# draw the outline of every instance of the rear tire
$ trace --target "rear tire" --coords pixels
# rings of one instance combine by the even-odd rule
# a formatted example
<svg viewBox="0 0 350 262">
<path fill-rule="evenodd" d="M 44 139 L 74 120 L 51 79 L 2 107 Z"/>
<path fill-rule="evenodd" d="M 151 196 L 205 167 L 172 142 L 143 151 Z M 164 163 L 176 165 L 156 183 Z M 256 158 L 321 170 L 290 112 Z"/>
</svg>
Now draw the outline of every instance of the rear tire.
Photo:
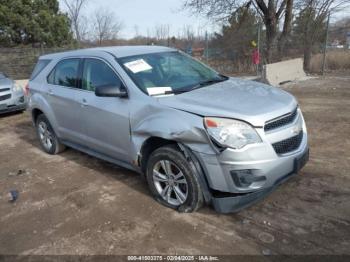
<svg viewBox="0 0 350 262">
<path fill-rule="evenodd" d="M 58 154 L 63 151 L 65 150 L 65 146 L 59 142 L 59 141 L 51 125 L 45 115 L 42 114 L 37 117 L 36 124 L 36 130 L 42 149 L 47 153 L 53 155 Z"/>
<path fill-rule="evenodd" d="M 155 150 L 150 156 L 147 164 L 146 177 L 150 190 L 157 201 L 166 206 L 171 208 L 176 209 L 180 212 L 196 212 L 203 204 L 203 195 L 200 183 L 190 164 L 181 151 L 174 145 L 168 145 Z"/>
</svg>

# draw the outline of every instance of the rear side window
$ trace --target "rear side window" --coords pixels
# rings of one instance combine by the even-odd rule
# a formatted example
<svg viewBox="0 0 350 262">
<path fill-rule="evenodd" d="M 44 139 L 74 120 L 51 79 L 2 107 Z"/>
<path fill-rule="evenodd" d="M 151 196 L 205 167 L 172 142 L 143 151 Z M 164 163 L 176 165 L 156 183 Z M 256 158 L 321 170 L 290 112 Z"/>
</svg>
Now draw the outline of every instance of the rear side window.
<svg viewBox="0 0 350 262">
<path fill-rule="evenodd" d="M 55 67 L 49 75 L 47 80 L 49 84 L 64 86 L 69 87 L 77 87 L 79 63 L 80 59 L 65 59 L 67 60 L 60 61 Z"/>
<path fill-rule="evenodd" d="M 84 60 L 83 74 L 82 81 L 82 89 L 90 91 L 95 91 L 96 88 L 102 86 L 120 86 L 121 81 L 112 69 L 104 62 L 100 60 L 96 59 L 89 59 Z"/>
<path fill-rule="evenodd" d="M 33 80 L 36 76 L 40 74 L 40 72 L 52 61 L 47 59 L 42 59 L 40 60 L 39 60 L 34 68 L 34 69 L 31 75 L 30 80 Z"/>
</svg>

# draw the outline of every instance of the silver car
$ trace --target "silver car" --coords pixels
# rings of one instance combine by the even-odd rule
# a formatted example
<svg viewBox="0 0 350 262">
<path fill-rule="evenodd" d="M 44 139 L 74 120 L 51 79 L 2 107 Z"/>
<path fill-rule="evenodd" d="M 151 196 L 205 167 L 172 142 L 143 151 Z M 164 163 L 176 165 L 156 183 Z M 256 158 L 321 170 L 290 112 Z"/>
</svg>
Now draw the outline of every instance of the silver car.
<svg viewBox="0 0 350 262">
<path fill-rule="evenodd" d="M 29 85 L 30 98 L 29 107 L 43 150 L 50 154 L 57 154 L 67 146 L 138 172 L 144 176 L 155 199 L 164 205 L 182 212 L 196 211 L 204 204 L 212 204 L 217 211 L 223 213 L 236 212 L 262 198 L 291 176 L 297 173 L 307 162 L 309 154 L 307 132 L 302 113 L 295 98 L 285 91 L 260 83 L 223 76 L 200 62 L 175 49 L 151 46 L 89 48 L 87 49 L 41 56 Z"/>
<path fill-rule="evenodd" d="M 24 93 L 24 91 L 21 86 L 17 85 L 13 80 L 8 77 L 3 73 L 0 72 L 0 114 L 12 112 L 17 111 L 24 111 L 26 108 L 26 99 Z"/>
</svg>

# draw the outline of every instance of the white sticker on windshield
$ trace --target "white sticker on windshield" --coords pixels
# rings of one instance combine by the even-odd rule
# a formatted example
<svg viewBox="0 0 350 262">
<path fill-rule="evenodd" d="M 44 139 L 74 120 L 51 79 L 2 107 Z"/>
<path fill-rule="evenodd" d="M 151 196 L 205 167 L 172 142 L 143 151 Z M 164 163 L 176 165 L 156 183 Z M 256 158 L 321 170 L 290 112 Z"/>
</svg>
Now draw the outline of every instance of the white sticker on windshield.
<svg viewBox="0 0 350 262">
<path fill-rule="evenodd" d="M 152 68 L 147 62 L 142 59 L 138 59 L 138 60 L 133 61 L 123 64 L 134 73 L 136 73 L 135 74 L 140 72 L 145 71 L 152 69 Z"/>
<path fill-rule="evenodd" d="M 173 95 L 172 93 L 171 95 L 172 89 L 171 87 L 149 87 L 148 89 L 147 87 L 147 91 L 150 96 L 158 96 Z M 168 92 L 170 92 L 170 94 L 165 94 Z"/>
</svg>

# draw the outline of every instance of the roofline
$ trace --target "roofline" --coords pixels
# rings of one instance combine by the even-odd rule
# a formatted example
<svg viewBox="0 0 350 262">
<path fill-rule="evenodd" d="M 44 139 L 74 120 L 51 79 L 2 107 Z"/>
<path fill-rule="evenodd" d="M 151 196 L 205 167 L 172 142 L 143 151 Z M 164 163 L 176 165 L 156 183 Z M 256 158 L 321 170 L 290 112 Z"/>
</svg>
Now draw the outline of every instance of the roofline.
<svg viewBox="0 0 350 262">
<path fill-rule="evenodd" d="M 152 53 L 162 52 L 173 51 L 177 51 L 177 49 L 169 47 L 163 46 L 157 46 L 139 45 L 131 46 L 125 45 L 127 46 L 116 46 L 98 47 L 88 48 L 76 49 L 53 53 L 40 56 L 39 59 L 54 59 L 58 56 L 63 55 L 72 55 L 70 56 L 79 55 L 86 55 L 83 53 L 86 53 L 90 51 L 94 51 L 107 53 L 117 58 L 121 58 L 130 55 L 118 55 L 118 49 L 126 48 L 143 49 L 154 49 L 149 52 L 146 51 L 144 52 L 141 51 L 136 53 L 136 50 L 134 55 Z M 131 57 L 134 54 L 130 54 Z"/>
</svg>

